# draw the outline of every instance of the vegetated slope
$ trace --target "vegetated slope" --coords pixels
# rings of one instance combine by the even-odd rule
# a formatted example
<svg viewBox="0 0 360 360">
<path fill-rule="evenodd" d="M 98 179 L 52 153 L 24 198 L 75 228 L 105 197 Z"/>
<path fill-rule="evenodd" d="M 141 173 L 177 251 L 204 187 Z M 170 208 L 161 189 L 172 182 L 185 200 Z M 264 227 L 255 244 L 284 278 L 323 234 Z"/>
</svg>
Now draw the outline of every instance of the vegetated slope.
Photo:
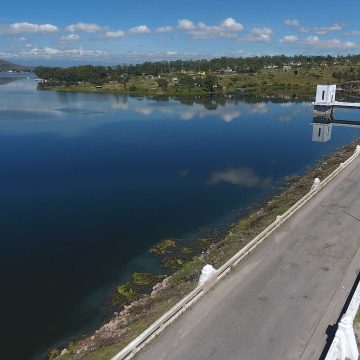
<svg viewBox="0 0 360 360">
<path fill-rule="evenodd" d="M 14 63 L 8 62 L 10 61 L 2 60 L 0 58 L 0 71 L 32 71 L 33 69 L 32 67 L 20 65 Z"/>
</svg>

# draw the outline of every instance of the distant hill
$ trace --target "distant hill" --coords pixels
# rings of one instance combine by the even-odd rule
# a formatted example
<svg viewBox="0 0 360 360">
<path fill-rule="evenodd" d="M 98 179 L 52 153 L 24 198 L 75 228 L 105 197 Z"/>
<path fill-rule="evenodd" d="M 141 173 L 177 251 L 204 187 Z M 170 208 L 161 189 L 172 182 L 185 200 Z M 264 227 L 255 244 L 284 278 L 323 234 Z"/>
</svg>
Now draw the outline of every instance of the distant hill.
<svg viewBox="0 0 360 360">
<path fill-rule="evenodd" d="M 32 67 L 20 65 L 14 63 L 8 62 L 10 61 L 2 60 L 0 58 L 0 71 L 14 71 L 12 70 L 19 71 L 31 71 L 35 68 Z"/>
</svg>

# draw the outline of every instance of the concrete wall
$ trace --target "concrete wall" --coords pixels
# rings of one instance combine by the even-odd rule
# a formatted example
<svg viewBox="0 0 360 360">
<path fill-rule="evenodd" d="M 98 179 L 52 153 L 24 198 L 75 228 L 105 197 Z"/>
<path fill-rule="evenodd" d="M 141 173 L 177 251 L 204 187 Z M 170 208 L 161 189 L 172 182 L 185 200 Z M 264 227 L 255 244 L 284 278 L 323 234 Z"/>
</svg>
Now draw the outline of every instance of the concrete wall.
<svg viewBox="0 0 360 360">
<path fill-rule="evenodd" d="M 317 85 L 316 98 L 315 102 L 317 103 L 315 104 L 331 104 L 335 102 L 336 90 L 336 85 Z"/>
</svg>

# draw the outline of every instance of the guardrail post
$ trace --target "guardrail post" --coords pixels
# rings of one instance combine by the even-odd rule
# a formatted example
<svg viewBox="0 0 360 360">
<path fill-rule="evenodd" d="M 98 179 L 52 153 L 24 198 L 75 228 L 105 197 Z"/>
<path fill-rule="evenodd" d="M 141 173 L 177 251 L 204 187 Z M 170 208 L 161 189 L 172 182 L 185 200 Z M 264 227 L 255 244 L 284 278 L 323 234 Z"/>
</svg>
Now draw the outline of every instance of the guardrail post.
<svg viewBox="0 0 360 360">
<path fill-rule="evenodd" d="M 318 189 L 316 188 L 320 185 L 320 181 L 321 182 L 319 178 L 315 178 L 314 181 L 313 186 L 312 184 L 311 190 L 313 190 Z"/>
<path fill-rule="evenodd" d="M 356 340 L 353 328 L 353 318 L 349 315 L 345 314 L 341 319 L 338 325 L 338 328 L 335 337 L 338 338 L 339 350 L 338 359 L 341 360 L 349 359 L 350 360 L 357 360 L 359 355 L 358 349 L 357 347 Z"/>
<path fill-rule="evenodd" d="M 355 150 L 355 154 L 360 153 L 360 145 L 357 145 Z"/>
<path fill-rule="evenodd" d="M 210 286 L 215 282 L 217 275 L 217 270 L 211 265 L 208 264 L 203 267 L 199 280 L 198 285 L 198 286 L 202 286 L 206 287 Z"/>
</svg>

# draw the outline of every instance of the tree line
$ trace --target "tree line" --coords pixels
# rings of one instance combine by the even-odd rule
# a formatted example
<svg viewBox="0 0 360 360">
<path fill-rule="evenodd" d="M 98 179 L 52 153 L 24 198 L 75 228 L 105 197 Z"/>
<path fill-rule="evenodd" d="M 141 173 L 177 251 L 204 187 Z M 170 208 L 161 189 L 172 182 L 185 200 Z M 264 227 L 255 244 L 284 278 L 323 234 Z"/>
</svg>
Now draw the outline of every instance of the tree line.
<svg viewBox="0 0 360 360">
<path fill-rule="evenodd" d="M 200 60 L 184 60 L 149 62 L 145 62 L 141 64 L 125 64 L 114 66 L 102 66 L 84 65 L 65 68 L 59 67 L 48 67 L 40 66 L 35 68 L 35 72 L 38 77 L 51 81 L 72 84 L 79 82 L 88 82 L 96 84 L 100 84 L 110 81 L 117 81 L 123 83 L 125 87 L 130 77 L 145 75 L 150 75 L 154 76 L 185 72 L 192 72 L 196 73 L 201 71 L 210 72 L 220 72 L 229 69 L 238 73 L 254 73 L 265 67 L 281 67 L 288 64 L 304 68 L 325 65 L 354 65 L 360 62 L 360 55 L 334 56 L 312 56 L 298 55 L 294 56 L 277 55 L 271 56 L 240 57 L 238 58 L 226 57 L 216 58 L 209 60 L 204 59 Z M 193 86 L 191 77 L 183 77 L 182 79 L 189 87 Z M 165 87 L 166 83 L 160 84 Z M 338 74 L 341 78 L 343 74 Z"/>
</svg>

